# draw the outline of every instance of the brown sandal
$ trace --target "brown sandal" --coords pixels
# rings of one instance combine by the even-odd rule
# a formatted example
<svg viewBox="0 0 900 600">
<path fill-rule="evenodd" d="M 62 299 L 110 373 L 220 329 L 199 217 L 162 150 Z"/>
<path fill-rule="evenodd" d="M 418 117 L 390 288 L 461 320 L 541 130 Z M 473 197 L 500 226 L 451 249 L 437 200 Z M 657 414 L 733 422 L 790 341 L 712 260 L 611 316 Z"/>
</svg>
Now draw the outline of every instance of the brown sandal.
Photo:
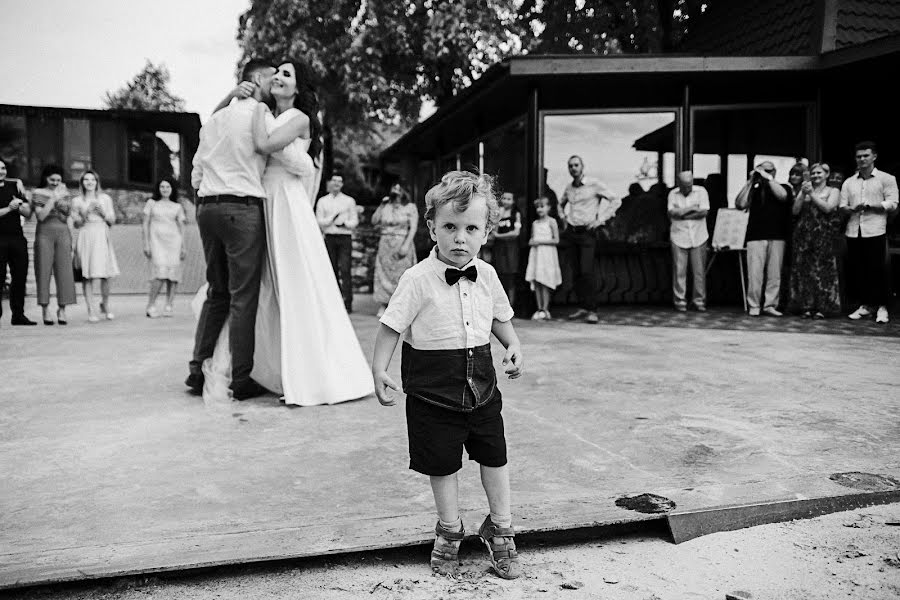
<svg viewBox="0 0 900 600">
<path fill-rule="evenodd" d="M 458 575 L 460 563 L 458 557 L 459 545 L 447 542 L 461 542 L 465 536 L 465 530 L 461 522 L 461 528 L 459 532 L 450 531 L 442 527 L 439 520 L 435 528 L 436 537 L 431 554 L 430 564 L 433 571 L 442 575 Z"/>
<path fill-rule="evenodd" d="M 508 579 L 515 579 L 522 575 L 523 571 L 518 556 L 514 540 L 515 533 L 512 527 L 499 527 L 491 521 L 490 516 L 487 516 L 479 531 L 479 536 L 486 546 L 489 553 L 492 567 L 501 578 Z M 503 544 L 495 543 L 493 538 L 503 538 Z"/>
</svg>

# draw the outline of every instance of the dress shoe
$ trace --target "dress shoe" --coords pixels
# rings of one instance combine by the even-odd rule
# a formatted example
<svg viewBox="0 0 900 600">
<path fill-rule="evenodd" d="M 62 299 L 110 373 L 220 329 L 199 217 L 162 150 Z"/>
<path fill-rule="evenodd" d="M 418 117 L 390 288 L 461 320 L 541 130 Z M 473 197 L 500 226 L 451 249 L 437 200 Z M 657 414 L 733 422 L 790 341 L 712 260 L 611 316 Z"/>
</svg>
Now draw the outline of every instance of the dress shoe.
<svg viewBox="0 0 900 600">
<path fill-rule="evenodd" d="M 683 304 L 676 304 L 675 303 L 674 308 L 677 312 L 686 312 L 687 310 L 687 306 Z"/>
<path fill-rule="evenodd" d="M 595 311 L 588 311 L 584 319 L 585 323 L 593 324 L 597 324 L 599 321 L 599 317 Z"/>
<path fill-rule="evenodd" d="M 16 315 L 11 318 L 11 325 L 20 326 L 33 326 L 38 324 L 36 322 L 29 319 L 24 315 Z"/>
<path fill-rule="evenodd" d="M 234 399 L 240 401 L 272 393 L 269 390 L 253 380 L 247 380 L 249 381 L 236 385 L 233 383 L 231 387 Z"/>
<path fill-rule="evenodd" d="M 766 315 L 775 317 L 779 317 L 783 316 L 783 313 L 779 311 L 774 307 L 766 307 L 761 311 Z"/>
<path fill-rule="evenodd" d="M 194 395 L 202 395 L 205 379 L 204 374 L 194 372 L 189 374 L 185 381 L 185 385 L 189 388 L 190 393 Z"/>
<path fill-rule="evenodd" d="M 756 308 L 752 307 L 748 309 L 748 314 L 755 317 L 760 316 L 760 310 L 757 306 Z"/>
<path fill-rule="evenodd" d="M 694 306 L 697 312 L 707 312 L 707 307 L 703 304 L 695 304 Z"/>
<path fill-rule="evenodd" d="M 881 323 L 885 324 L 889 322 L 889 314 L 887 308 L 884 306 L 882 306 L 877 309 L 876 323 Z"/>
</svg>

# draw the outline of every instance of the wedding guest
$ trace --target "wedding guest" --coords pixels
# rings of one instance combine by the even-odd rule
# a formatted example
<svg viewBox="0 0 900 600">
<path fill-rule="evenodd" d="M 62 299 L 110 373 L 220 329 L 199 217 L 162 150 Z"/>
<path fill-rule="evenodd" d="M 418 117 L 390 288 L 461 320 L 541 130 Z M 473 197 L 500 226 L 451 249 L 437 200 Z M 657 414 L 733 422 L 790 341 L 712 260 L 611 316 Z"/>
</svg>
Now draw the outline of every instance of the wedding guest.
<svg viewBox="0 0 900 600">
<path fill-rule="evenodd" d="M 26 199 L 25 190 L 19 180 L 6 179 L 7 171 L 6 163 L 0 160 L 0 288 L 6 280 L 6 272 L 8 263 L 11 279 L 9 294 L 9 300 L 12 325 L 37 325 L 24 314 L 24 307 L 28 262 L 27 242 L 22 227 L 22 217 L 29 218 L 33 209 Z M 0 304 L 0 315 L 2 315 L 2 304 Z"/>
<path fill-rule="evenodd" d="M 802 317 L 823 319 L 828 315 L 839 311 L 839 285 L 836 259 L 833 250 L 833 241 L 835 225 L 834 217 L 839 201 L 839 191 L 827 183 L 831 168 L 825 163 L 816 163 L 809 168 L 810 181 L 804 181 L 794 199 L 792 213 L 799 218 L 793 232 L 793 251 L 790 281 L 790 305 L 794 311 L 800 311 Z"/>
<path fill-rule="evenodd" d="M 898 208 L 898 185 L 895 177 L 876 168 L 877 150 L 875 142 L 865 141 L 855 145 L 856 173 L 844 181 L 840 193 L 840 210 L 849 217 L 845 231 L 848 253 L 847 258 L 850 292 L 860 303 L 859 308 L 849 315 L 850 319 L 857 320 L 870 315 L 877 306 L 876 323 L 889 323 L 888 306 L 890 299 L 887 264 L 887 215 Z"/>
<path fill-rule="evenodd" d="M 391 188 L 389 195 L 384 197 L 372 217 L 372 225 L 380 227 L 379 243 L 375 260 L 374 281 L 374 300 L 380 304 L 378 312 L 379 317 L 383 314 L 396 288 L 400 278 L 405 271 L 417 263 L 413 240 L 418 227 L 419 215 L 415 204 L 410 201 L 410 197 L 400 183 L 396 183 Z"/>
<path fill-rule="evenodd" d="M 566 188 L 560 200 L 559 208 L 564 221 L 564 228 L 561 233 L 560 246 L 572 267 L 579 301 L 579 308 L 567 318 L 571 320 L 583 320 L 587 323 L 595 324 L 600 321 L 596 311 L 598 303 L 597 284 L 595 272 L 597 237 L 596 230 L 614 216 L 622 201 L 610 191 L 606 184 L 598 180 L 584 176 L 584 162 L 580 156 L 574 155 L 569 158 L 567 165 L 572 181 Z"/>
<path fill-rule="evenodd" d="M 762 313 L 779 318 L 783 313 L 777 309 L 780 300 L 782 267 L 786 241 L 790 234 L 792 198 L 790 185 L 778 183 L 775 179 L 776 167 L 771 161 L 764 161 L 755 167 L 750 173 L 747 181 L 737 195 L 735 204 L 738 209 L 750 209 L 746 237 L 748 271 L 747 302 L 750 316 L 758 316 Z"/>
<path fill-rule="evenodd" d="M 516 279 L 518 275 L 520 254 L 519 239 L 522 226 L 520 213 L 516 205 L 514 194 L 510 192 L 504 192 L 500 199 L 500 211 L 499 220 L 493 232 L 494 239 L 491 263 L 498 275 L 511 305 L 515 306 Z"/>
<path fill-rule="evenodd" d="M 671 220 L 670 238 L 673 261 L 673 298 L 675 309 L 682 312 L 687 310 L 686 288 L 688 263 L 692 272 L 693 290 L 692 302 L 697 311 L 706 312 L 706 247 L 709 236 L 707 229 L 706 219 L 710 206 L 708 194 L 704 188 L 693 184 L 693 172 L 684 170 L 677 176 L 677 187 L 669 192 L 667 203 L 668 214 Z"/>
<path fill-rule="evenodd" d="M 83 277 L 83 292 L 87 308 L 89 322 L 95 323 L 104 318 L 111 321 L 115 316 L 110 312 L 109 297 L 110 292 L 109 279 L 119 275 L 119 269 L 110 237 L 110 229 L 117 219 L 112 199 L 101 191 L 99 176 L 94 170 L 87 170 L 80 179 L 79 184 L 81 195 L 73 200 L 73 221 L 80 230 L 76 244 L 75 252 Z M 101 298 L 99 308 L 99 317 L 94 305 L 94 298 L 99 286 Z"/>
<path fill-rule="evenodd" d="M 353 291 L 352 286 L 352 235 L 358 224 L 358 214 L 356 202 L 352 197 L 342 192 L 344 178 L 338 174 L 333 174 L 327 185 L 329 193 L 317 200 L 315 212 L 318 224 L 324 235 L 325 244 L 336 278 L 337 278 L 347 312 L 352 312 Z"/>
<path fill-rule="evenodd" d="M 51 277 L 55 281 L 57 307 L 56 320 L 60 325 L 67 325 L 67 317 L 65 307 L 76 303 L 74 274 L 73 269 L 73 249 L 72 236 L 69 222 L 72 210 L 72 202 L 64 182 L 62 169 L 55 165 L 46 165 L 42 172 L 41 181 L 45 186 L 33 192 L 33 202 L 37 223 L 34 246 L 35 264 L 35 273 L 38 303 L 42 309 L 44 325 L 53 325 L 54 321 L 49 309 Z"/>
<path fill-rule="evenodd" d="M 163 285 L 166 284 L 166 302 L 161 316 L 171 317 L 173 313 L 173 304 L 178 283 L 182 278 L 183 264 L 186 254 L 184 243 L 184 227 L 186 220 L 184 209 L 178 199 L 177 184 L 173 178 L 165 176 L 157 183 L 151 199 L 146 202 L 143 212 L 142 233 L 145 255 L 149 260 L 151 282 L 146 317 L 157 318 L 160 314 L 156 306 L 156 302 Z"/>
</svg>

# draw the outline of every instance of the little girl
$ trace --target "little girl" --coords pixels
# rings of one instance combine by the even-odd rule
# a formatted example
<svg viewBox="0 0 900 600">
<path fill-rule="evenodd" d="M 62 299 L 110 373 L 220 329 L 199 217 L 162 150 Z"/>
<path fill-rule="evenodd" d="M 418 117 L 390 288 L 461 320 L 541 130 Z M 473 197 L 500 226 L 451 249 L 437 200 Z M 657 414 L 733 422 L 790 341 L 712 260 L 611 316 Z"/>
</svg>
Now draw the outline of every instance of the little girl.
<svg viewBox="0 0 900 600">
<path fill-rule="evenodd" d="M 530 250 L 526 274 L 526 278 L 535 294 L 538 310 L 532 315 L 532 320 L 546 320 L 551 318 L 548 308 L 552 291 L 562 283 L 561 273 L 556 246 L 559 242 L 559 234 L 557 222 L 549 216 L 550 208 L 550 201 L 545 195 L 535 201 L 536 212 L 538 217 L 533 223 L 529 242 Z"/>
<path fill-rule="evenodd" d="M 514 193 L 504 192 L 501 196 L 499 204 L 500 209 L 499 220 L 493 232 L 492 263 L 500 279 L 511 305 L 515 306 L 516 277 L 519 271 L 519 237 L 521 229 L 521 218 L 515 203 Z"/>
</svg>

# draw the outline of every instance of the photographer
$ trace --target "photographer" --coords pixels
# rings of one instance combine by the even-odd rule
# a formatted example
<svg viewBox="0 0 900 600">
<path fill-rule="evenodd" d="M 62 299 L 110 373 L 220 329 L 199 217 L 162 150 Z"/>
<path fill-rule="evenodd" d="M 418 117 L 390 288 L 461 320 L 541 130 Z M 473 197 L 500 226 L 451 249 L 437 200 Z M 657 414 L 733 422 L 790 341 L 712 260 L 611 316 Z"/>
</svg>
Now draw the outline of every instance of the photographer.
<svg viewBox="0 0 900 600">
<path fill-rule="evenodd" d="M 792 204 L 793 195 L 789 186 L 775 181 L 776 168 L 771 161 L 763 161 L 752 170 L 747 181 L 736 197 L 736 208 L 749 210 L 746 238 L 748 273 L 747 302 L 750 316 L 758 316 L 762 313 L 779 318 L 782 314 L 777 308 L 780 298 L 781 274 L 786 242 L 791 232 Z"/>
</svg>

